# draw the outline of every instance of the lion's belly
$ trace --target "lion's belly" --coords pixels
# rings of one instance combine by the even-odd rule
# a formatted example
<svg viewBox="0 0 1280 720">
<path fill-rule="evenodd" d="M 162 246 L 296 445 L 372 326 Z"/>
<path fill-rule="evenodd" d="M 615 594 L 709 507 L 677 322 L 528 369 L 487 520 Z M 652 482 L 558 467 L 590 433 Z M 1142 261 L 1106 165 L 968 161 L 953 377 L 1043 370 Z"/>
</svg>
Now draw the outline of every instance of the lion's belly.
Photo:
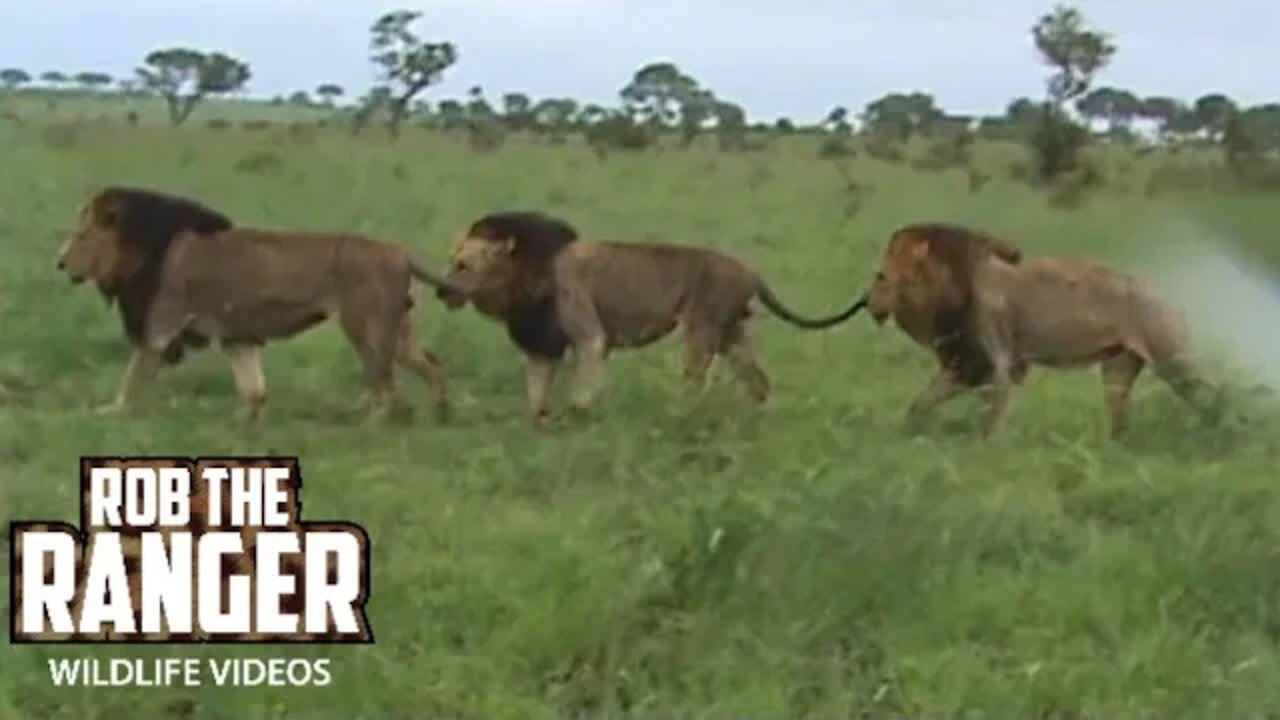
<svg viewBox="0 0 1280 720">
<path fill-rule="evenodd" d="M 597 296 L 596 312 L 605 330 L 609 347 L 615 349 L 639 348 L 653 343 L 671 333 L 677 327 L 680 305 L 678 296 L 645 297 L 640 292 L 626 299 Z"/>
<path fill-rule="evenodd" d="M 227 340 L 247 340 L 264 341 L 269 339 L 288 337 L 313 327 L 329 318 L 333 312 L 328 308 L 311 304 L 268 303 L 238 306 L 233 301 L 217 308 L 206 308 L 196 314 L 189 327 L 199 333 L 211 337 Z"/>
<path fill-rule="evenodd" d="M 605 319 L 609 347 L 615 349 L 639 348 L 654 343 L 672 332 L 678 324 L 674 314 L 665 316 L 625 313 Z"/>
</svg>

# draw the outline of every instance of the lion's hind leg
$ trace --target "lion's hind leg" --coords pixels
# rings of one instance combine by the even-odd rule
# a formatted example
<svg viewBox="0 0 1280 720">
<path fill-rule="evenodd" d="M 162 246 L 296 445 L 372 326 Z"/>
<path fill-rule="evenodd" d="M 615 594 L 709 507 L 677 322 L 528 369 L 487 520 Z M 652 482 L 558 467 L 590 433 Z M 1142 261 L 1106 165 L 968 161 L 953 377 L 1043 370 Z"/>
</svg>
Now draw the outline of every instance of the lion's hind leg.
<svg viewBox="0 0 1280 720">
<path fill-rule="evenodd" d="M 401 329 L 397 343 L 396 360 L 400 366 L 416 373 L 427 385 L 432 397 L 437 420 L 444 423 L 449 419 L 450 411 L 444 374 L 441 364 L 435 356 L 427 351 L 414 345 L 414 334 L 410 315 L 406 315 L 402 321 Z"/>
<path fill-rule="evenodd" d="M 340 315 L 341 327 L 360 357 L 366 383 L 372 392 L 371 419 L 389 418 L 407 409 L 401 401 L 396 385 L 394 370 L 399 340 L 402 314 L 390 320 L 384 317 L 367 317 L 352 309 L 344 307 Z"/>
<path fill-rule="evenodd" d="M 1145 367 L 1147 363 L 1142 356 L 1126 349 L 1119 349 L 1102 359 L 1100 364 L 1101 374 L 1104 386 L 1105 399 L 1110 417 L 1110 430 L 1112 438 L 1119 438 L 1128 430 L 1130 398 L 1133 386 Z"/>
<path fill-rule="evenodd" d="M 681 332 L 683 341 L 682 378 L 695 393 L 699 393 L 705 388 L 707 374 L 721 344 L 721 339 L 713 327 L 705 321 L 692 317 L 687 317 L 681 320 Z"/>
<path fill-rule="evenodd" d="M 732 326 L 723 343 L 720 351 L 737 378 L 742 382 L 752 399 L 758 404 L 766 403 L 771 391 L 769 377 L 759 365 L 749 331 L 744 322 L 738 322 Z"/>
<path fill-rule="evenodd" d="M 945 367 L 940 367 L 927 386 L 913 400 L 907 410 L 904 423 L 909 432 L 917 430 L 929 416 L 933 414 L 938 407 L 969 389 L 969 387 L 960 381 L 952 371 Z"/>
<path fill-rule="evenodd" d="M 1155 372 L 1181 399 L 1201 414 L 1203 418 L 1212 422 L 1221 418 L 1224 407 L 1224 389 L 1214 386 L 1202 378 L 1191 363 L 1178 355 L 1161 361 L 1154 365 Z"/>
</svg>

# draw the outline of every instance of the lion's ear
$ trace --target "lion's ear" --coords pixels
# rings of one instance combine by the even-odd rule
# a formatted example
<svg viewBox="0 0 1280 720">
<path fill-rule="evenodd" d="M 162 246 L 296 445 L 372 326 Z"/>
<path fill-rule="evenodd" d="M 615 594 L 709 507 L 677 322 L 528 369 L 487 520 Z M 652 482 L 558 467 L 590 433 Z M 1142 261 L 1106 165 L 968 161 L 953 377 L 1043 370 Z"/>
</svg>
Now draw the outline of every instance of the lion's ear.
<svg viewBox="0 0 1280 720">
<path fill-rule="evenodd" d="M 503 254 L 510 255 L 515 252 L 516 244 L 516 240 L 513 236 L 503 241 L 502 248 Z"/>
<path fill-rule="evenodd" d="M 99 221 L 105 226 L 113 228 L 119 227 L 121 216 L 120 208 L 116 204 L 112 203 L 101 207 L 98 214 Z"/>
</svg>

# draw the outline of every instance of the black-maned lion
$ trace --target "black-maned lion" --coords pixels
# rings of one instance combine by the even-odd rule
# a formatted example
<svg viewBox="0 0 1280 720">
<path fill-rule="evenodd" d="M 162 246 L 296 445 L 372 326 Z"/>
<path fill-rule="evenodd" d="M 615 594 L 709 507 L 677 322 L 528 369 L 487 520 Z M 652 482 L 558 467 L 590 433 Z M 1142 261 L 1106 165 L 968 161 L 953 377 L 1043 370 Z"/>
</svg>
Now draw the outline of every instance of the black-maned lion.
<svg viewBox="0 0 1280 720">
<path fill-rule="evenodd" d="M 470 302 L 483 314 L 502 322 L 525 357 L 527 400 L 532 420 L 542 423 L 548 416 L 548 393 L 566 351 L 572 347 L 577 371 L 570 402 L 572 410 L 586 411 L 602 386 L 605 359 L 611 351 L 647 346 L 680 328 L 684 345 L 684 376 L 699 388 L 714 357 L 723 356 L 753 398 L 762 404 L 769 396 L 770 382 L 757 361 L 746 327 L 754 298 L 785 321 L 804 328 L 821 329 L 843 322 L 864 307 L 861 299 L 835 316 L 813 320 L 800 317 L 785 307 L 758 274 L 733 257 L 705 248 L 671 244 L 586 240 L 566 221 L 537 211 L 494 212 L 476 220 L 457 240 L 446 280 L 457 287 L 436 292 L 454 310 Z"/>
<path fill-rule="evenodd" d="M 93 193 L 81 209 L 78 228 L 59 251 L 56 265 L 76 283 L 92 279 L 108 301 L 117 303 L 133 351 L 114 403 L 100 410 L 106 412 L 134 409 L 141 388 L 165 361 L 178 362 L 184 347 L 202 347 L 216 340 L 227 356 L 250 419 L 261 419 L 266 407 L 267 389 L 262 367 L 262 347 L 270 341 L 294 336 L 334 316 L 358 353 L 373 394 L 375 414 L 385 414 L 400 407 L 393 369 L 397 363 L 424 378 L 433 396 L 437 415 L 443 420 L 448 411 L 443 373 L 437 358 L 413 345 L 411 278 L 448 287 L 448 283 L 421 268 L 402 247 L 354 234 L 271 231 L 236 227 L 227 216 L 195 201 L 145 189 L 114 186 Z"/>
<path fill-rule="evenodd" d="M 907 419 L 914 425 L 944 402 L 967 390 L 982 388 L 988 399 L 982 430 L 987 437 L 997 432 L 1005 419 L 1011 386 L 1022 383 L 1031 365 L 1065 368 L 1100 365 L 1113 438 L 1127 430 L 1131 388 L 1148 364 L 1184 400 L 1207 415 L 1216 415 L 1218 400 L 1207 383 L 1198 377 L 1188 356 L 1186 323 L 1180 314 L 1133 277 L 1099 265 L 1056 257 L 1026 259 L 1018 248 L 989 234 L 957 225 L 921 223 L 902 227 L 891 236 L 867 299 L 869 312 L 878 324 L 891 317 L 910 338 L 933 352 L 940 368 L 930 383 L 909 407 Z"/>
</svg>

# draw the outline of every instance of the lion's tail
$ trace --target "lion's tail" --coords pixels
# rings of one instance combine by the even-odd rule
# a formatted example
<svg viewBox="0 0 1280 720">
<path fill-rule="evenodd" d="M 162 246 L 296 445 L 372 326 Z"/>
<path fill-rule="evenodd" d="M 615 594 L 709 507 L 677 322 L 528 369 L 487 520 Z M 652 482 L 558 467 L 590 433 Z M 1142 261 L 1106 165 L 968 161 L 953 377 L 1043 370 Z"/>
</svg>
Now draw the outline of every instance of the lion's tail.
<svg viewBox="0 0 1280 720">
<path fill-rule="evenodd" d="M 867 305 L 868 299 L 865 294 L 844 310 L 834 315 L 818 319 L 807 318 L 800 316 L 785 306 L 782 302 L 762 280 L 757 289 L 757 295 L 765 306 L 778 317 L 796 326 L 806 329 L 823 329 L 842 323 L 855 315 Z"/>
<path fill-rule="evenodd" d="M 457 292 L 461 292 L 461 288 L 447 279 L 436 274 L 425 267 L 415 259 L 410 258 L 409 263 L 409 268 L 412 276 L 421 281 L 436 288 Z"/>
</svg>

